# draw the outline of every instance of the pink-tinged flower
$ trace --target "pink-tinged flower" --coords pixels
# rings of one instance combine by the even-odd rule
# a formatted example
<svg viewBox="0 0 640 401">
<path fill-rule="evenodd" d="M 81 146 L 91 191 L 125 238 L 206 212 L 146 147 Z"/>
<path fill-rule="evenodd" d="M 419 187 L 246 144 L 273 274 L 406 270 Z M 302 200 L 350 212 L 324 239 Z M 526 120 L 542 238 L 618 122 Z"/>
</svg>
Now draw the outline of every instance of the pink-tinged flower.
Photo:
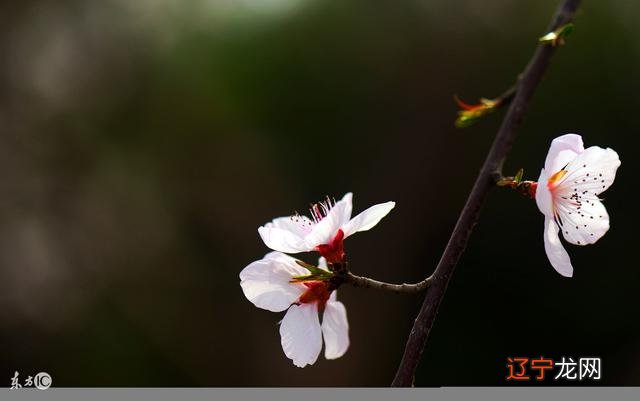
<svg viewBox="0 0 640 401">
<path fill-rule="evenodd" d="M 603 192 L 613 183 L 617 169 L 621 164 L 618 154 L 610 148 L 605 149 L 595 146 L 584 149 L 581 135 L 567 134 L 553 140 L 538 182 L 535 198 L 539 209 L 545 216 L 544 242 L 545 250 L 551 264 L 562 276 L 570 277 L 574 274 L 569 256 L 560 241 L 558 233 L 560 229 L 566 241 L 576 245 L 593 244 L 609 230 L 609 216 L 598 195 Z"/>
<path fill-rule="evenodd" d="M 351 219 L 352 207 L 352 193 L 347 193 L 339 202 L 333 202 L 328 199 L 323 202 L 315 203 L 310 209 L 311 218 L 297 214 L 292 216 L 277 218 L 258 229 L 260 235 L 266 245 L 273 250 L 288 253 L 293 253 L 317 251 L 331 263 L 338 263 L 344 261 L 343 239 L 357 232 L 369 230 L 373 227 L 394 208 L 396 202 L 388 202 L 372 206 Z"/>
<path fill-rule="evenodd" d="M 325 359 L 335 359 L 344 355 L 349 345 L 348 324 L 346 310 L 343 304 L 336 299 L 336 293 L 327 282 L 315 280 L 309 281 L 300 281 L 299 277 L 309 275 L 310 271 L 297 264 L 294 258 L 279 252 L 270 252 L 264 259 L 251 263 L 240 272 L 241 286 L 245 295 L 255 306 L 274 312 L 287 311 L 280 324 L 281 343 L 285 354 L 296 366 L 301 367 L 315 363 L 321 351 L 324 337 Z M 326 270 L 326 262 L 321 258 L 320 267 Z"/>
</svg>

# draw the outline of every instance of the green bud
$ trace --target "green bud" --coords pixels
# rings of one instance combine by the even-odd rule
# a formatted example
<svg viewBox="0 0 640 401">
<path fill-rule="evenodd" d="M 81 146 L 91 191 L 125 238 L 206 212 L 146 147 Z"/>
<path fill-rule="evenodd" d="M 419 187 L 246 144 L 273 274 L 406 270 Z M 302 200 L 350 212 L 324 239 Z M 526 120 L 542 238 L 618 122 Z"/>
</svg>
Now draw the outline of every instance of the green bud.
<svg viewBox="0 0 640 401">
<path fill-rule="evenodd" d="M 554 31 L 548 33 L 540 38 L 539 39 L 539 43 L 550 44 L 553 46 L 562 45 L 564 44 L 564 39 L 570 35 L 575 27 L 571 22 L 560 27 Z"/>
</svg>

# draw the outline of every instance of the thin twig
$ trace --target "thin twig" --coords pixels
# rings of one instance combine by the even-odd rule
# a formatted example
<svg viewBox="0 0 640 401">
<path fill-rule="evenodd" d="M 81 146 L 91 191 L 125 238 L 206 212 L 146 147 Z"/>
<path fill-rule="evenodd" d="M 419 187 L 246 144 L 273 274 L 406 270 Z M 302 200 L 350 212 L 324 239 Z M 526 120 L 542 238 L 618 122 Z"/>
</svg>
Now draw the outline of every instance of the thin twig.
<svg viewBox="0 0 640 401">
<path fill-rule="evenodd" d="M 418 283 L 412 284 L 402 283 L 404 284 L 393 284 L 380 281 L 365 277 L 358 276 L 348 272 L 345 276 L 345 280 L 344 282 L 356 287 L 369 288 L 377 289 L 400 293 L 418 293 L 428 288 L 431 282 L 431 276 Z"/>
<path fill-rule="evenodd" d="M 502 177 L 502 163 L 510 150 L 516 134 L 516 130 L 523 118 L 533 94 L 546 70 L 555 47 L 549 44 L 540 44 L 522 75 L 514 98 L 492 145 L 446 247 L 435 271 L 424 301 L 409 336 L 404 353 L 392 385 L 406 387 L 413 385 L 415 373 L 440 304 L 459 259 L 464 250 L 486 197 L 498 177 Z M 556 12 L 547 32 L 553 31 L 572 20 L 581 0 L 564 0 Z"/>
<path fill-rule="evenodd" d="M 516 94 L 519 81 L 519 79 L 517 82 L 497 97 L 492 100 L 498 103 L 496 107 L 502 107 L 508 105 L 512 101 Z"/>
<path fill-rule="evenodd" d="M 414 284 L 395 284 L 383 282 L 366 277 L 358 276 L 351 273 L 348 262 L 346 260 L 335 263 L 329 263 L 328 267 L 333 276 L 328 280 L 335 289 L 343 284 L 349 284 L 355 287 L 376 289 L 399 293 L 418 293 L 428 288 L 433 278 L 430 276 L 419 282 Z M 308 269 L 309 265 L 302 262 L 297 262 Z"/>
</svg>

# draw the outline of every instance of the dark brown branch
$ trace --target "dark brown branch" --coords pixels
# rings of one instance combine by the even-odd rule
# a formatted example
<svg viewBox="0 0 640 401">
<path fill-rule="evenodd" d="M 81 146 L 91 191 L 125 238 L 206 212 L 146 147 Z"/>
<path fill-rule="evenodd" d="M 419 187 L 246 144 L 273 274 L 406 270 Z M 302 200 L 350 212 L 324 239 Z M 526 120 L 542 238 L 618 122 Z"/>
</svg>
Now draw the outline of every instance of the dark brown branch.
<svg viewBox="0 0 640 401">
<path fill-rule="evenodd" d="M 357 276 L 349 272 L 345 275 L 345 281 L 343 281 L 356 287 L 369 288 L 377 289 L 400 293 L 418 293 L 428 288 L 431 282 L 431 276 L 418 283 L 412 284 L 393 284 L 379 281 L 365 277 Z"/>
<path fill-rule="evenodd" d="M 431 284 L 419 313 L 415 321 L 407 342 L 404 353 L 392 385 L 407 387 L 413 384 L 415 372 L 444 294 L 459 259 L 464 250 L 484 202 L 496 179 L 502 176 L 502 164 L 512 146 L 518 127 L 522 121 L 530 101 L 547 68 L 555 47 L 549 44 L 541 44 L 537 48 L 532 58 L 521 76 L 516 93 L 488 154 L 441 258 L 433 274 Z M 547 31 L 553 31 L 572 20 L 581 0 L 564 0 L 557 10 Z"/>
</svg>

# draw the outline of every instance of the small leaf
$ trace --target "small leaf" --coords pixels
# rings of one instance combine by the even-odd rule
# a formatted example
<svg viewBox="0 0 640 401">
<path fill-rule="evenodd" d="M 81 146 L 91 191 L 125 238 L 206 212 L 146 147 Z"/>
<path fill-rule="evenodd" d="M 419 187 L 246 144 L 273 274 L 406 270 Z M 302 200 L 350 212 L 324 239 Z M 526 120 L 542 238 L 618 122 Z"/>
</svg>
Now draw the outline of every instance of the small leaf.
<svg viewBox="0 0 640 401">
<path fill-rule="evenodd" d="M 469 113 L 465 111 L 460 111 L 458 117 L 455 121 L 455 126 L 458 128 L 465 128 L 474 124 L 479 118 L 479 116 L 475 113 Z"/>
<path fill-rule="evenodd" d="M 574 24 L 570 23 L 568 23 L 557 30 L 558 32 L 557 31 L 558 36 L 564 37 L 566 38 L 567 37 L 573 32 L 574 28 Z"/>
<path fill-rule="evenodd" d="M 311 274 L 306 275 L 294 276 L 292 281 L 299 281 L 320 280 L 322 281 L 327 280 L 333 277 L 333 273 L 311 264 L 304 262 L 305 261 L 296 260 L 297 264 L 311 272 Z"/>
<path fill-rule="evenodd" d="M 468 110 L 460 110 L 458 113 L 458 117 L 455 122 L 455 126 L 459 128 L 464 128 L 469 126 L 473 124 L 482 117 L 488 114 L 495 109 L 492 107 L 487 107 L 482 105 L 474 109 Z"/>
<path fill-rule="evenodd" d="M 307 275 L 293 276 L 291 282 L 307 281 L 312 279 L 313 275 L 311 274 Z"/>
<path fill-rule="evenodd" d="M 520 169 L 519 169 L 515 177 L 514 176 L 514 180 L 516 183 L 517 184 L 521 182 L 523 177 L 524 171 L 522 168 Z"/>
<path fill-rule="evenodd" d="M 470 126 L 482 117 L 494 111 L 500 103 L 494 100 L 485 98 L 481 98 L 478 104 L 472 105 L 465 103 L 454 94 L 454 99 L 461 109 L 458 112 L 458 117 L 455 121 L 455 126 L 458 128 L 464 128 Z"/>
<path fill-rule="evenodd" d="M 296 264 L 311 271 L 314 268 L 316 268 L 316 266 L 312 265 L 300 260 L 295 260 Z"/>
<path fill-rule="evenodd" d="M 548 33 L 538 39 L 540 43 L 551 44 L 552 46 L 563 45 L 565 41 L 565 38 L 569 36 L 573 31 L 574 27 L 575 26 L 571 23 L 564 25 L 553 31 Z"/>
<path fill-rule="evenodd" d="M 326 273 L 314 274 L 316 273 L 305 275 L 295 276 L 294 275 L 290 281 L 290 282 L 294 282 L 317 281 L 326 281 L 332 278 L 333 274 L 324 272 Z"/>
</svg>

